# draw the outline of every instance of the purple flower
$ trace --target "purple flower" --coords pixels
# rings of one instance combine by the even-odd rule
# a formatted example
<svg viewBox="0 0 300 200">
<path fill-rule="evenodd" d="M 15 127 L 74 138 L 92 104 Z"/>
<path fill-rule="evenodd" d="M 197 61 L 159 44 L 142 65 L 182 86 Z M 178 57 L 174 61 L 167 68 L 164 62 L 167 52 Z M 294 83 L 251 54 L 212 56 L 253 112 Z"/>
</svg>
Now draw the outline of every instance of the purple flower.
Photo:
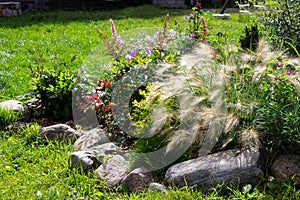
<svg viewBox="0 0 300 200">
<path fill-rule="evenodd" d="M 145 53 L 147 56 L 151 56 L 153 54 L 153 50 L 151 48 L 147 48 L 145 51 Z"/>
<path fill-rule="evenodd" d="M 124 46 L 125 42 L 119 37 L 121 36 L 117 36 L 116 41 L 118 45 L 123 46 Z"/>
<path fill-rule="evenodd" d="M 181 49 L 182 52 L 185 52 L 187 49 L 184 45 Z"/>
<path fill-rule="evenodd" d="M 130 51 L 130 52 L 125 55 L 124 59 L 129 61 L 138 54 L 133 50 Z"/>
<path fill-rule="evenodd" d="M 137 54 L 134 50 L 131 50 L 130 53 L 131 56 L 135 57 Z"/>
<path fill-rule="evenodd" d="M 283 64 L 283 62 L 278 61 L 277 64 L 280 68 Z"/>
<path fill-rule="evenodd" d="M 174 38 L 176 36 L 176 32 L 172 29 L 170 30 L 169 31 L 170 36 Z"/>
<path fill-rule="evenodd" d="M 287 75 L 290 75 L 291 74 L 291 70 L 287 70 Z"/>
<path fill-rule="evenodd" d="M 151 38 L 148 34 L 145 38 L 149 44 L 152 44 L 153 42 L 153 38 Z"/>
<path fill-rule="evenodd" d="M 133 44 L 134 40 L 133 38 L 130 38 L 130 44 Z"/>
<path fill-rule="evenodd" d="M 195 34 L 194 33 L 190 33 L 188 36 L 188 39 L 193 40 L 195 36 Z"/>
<path fill-rule="evenodd" d="M 137 51 L 141 49 L 141 46 L 140 45 L 136 45 L 135 50 L 136 48 L 136 52 Z"/>
<path fill-rule="evenodd" d="M 124 58 L 125 60 L 130 61 L 132 58 L 133 57 L 129 54 L 126 54 Z"/>
<path fill-rule="evenodd" d="M 107 65 L 105 69 L 107 70 L 105 71 L 109 71 L 111 67 L 111 65 Z"/>
<path fill-rule="evenodd" d="M 184 17 L 184 20 L 187 20 L 188 18 L 188 16 L 186 14 Z"/>
<path fill-rule="evenodd" d="M 144 40 L 141 38 L 136 38 L 137 42 L 142 42 Z"/>
</svg>

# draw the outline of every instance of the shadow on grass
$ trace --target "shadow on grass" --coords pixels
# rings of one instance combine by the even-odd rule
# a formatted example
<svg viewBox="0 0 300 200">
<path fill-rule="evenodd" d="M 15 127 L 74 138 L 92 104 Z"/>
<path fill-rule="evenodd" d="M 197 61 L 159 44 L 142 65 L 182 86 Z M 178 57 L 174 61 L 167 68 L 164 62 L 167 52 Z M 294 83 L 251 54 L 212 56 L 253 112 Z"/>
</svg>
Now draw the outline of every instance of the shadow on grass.
<svg viewBox="0 0 300 200">
<path fill-rule="evenodd" d="M 7 28 L 14 28 L 33 25 L 36 24 L 48 23 L 61 24 L 77 21 L 79 22 L 90 21 L 106 20 L 111 18 L 116 19 L 140 18 L 143 19 L 150 19 L 164 16 L 168 13 L 173 16 L 180 15 L 184 14 L 189 12 L 189 9 L 164 9 L 148 5 L 143 5 L 145 6 L 130 7 L 122 9 L 117 9 L 109 11 L 58 11 L 40 12 L 24 13 L 22 16 L 4 18 L 6 17 L 0 17 L 0 27 Z"/>
</svg>

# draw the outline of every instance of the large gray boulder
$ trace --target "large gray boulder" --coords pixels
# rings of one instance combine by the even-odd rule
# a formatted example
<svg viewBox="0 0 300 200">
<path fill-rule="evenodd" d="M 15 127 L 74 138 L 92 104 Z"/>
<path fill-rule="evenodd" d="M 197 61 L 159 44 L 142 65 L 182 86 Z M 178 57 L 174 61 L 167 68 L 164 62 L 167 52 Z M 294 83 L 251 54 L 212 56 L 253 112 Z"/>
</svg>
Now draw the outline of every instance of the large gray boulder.
<svg viewBox="0 0 300 200">
<path fill-rule="evenodd" d="M 106 183 L 109 188 L 113 188 L 119 185 L 124 178 L 128 173 L 129 167 L 129 161 L 126 160 L 126 159 L 119 155 L 113 155 L 103 164 L 99 166 L 96 170 L 96 174 L 97 178 L 102 179 L 107 181 L 107 183 Z"/>
<path fill-rule="evenodd" d="M 70 167 L 73 168 L 81 169 L 85 172 L 91 171 L 97 168 L 101 164 L 96 157 L 92 152 L 84 151 L 77 151 L 79 152 L 74 152 L 70 157 L 68 162 Z"/>
<path fill-rule="evenodd" d="M 109 143 L 107 143 L 96 146 L 90 149 L 90 151 L 94 153 L 98 158 L 98 159 L 102 164 L 104 161 L 105 157 L 109 157 L 108 156 L 113 154 L 117 154 L 118 147 L 113 143 L 111 142 Z"/>
<path fill-rule="evenodd" d="M 124 184 L 127 188 L 129 192 L 137 192 L 142 191 L 153 181 L 153 177 L 151 172 L 145 168 L 137 168 L 132 171 L 122 180 L 122 184 Z"/>
<path fill-rule="evenodd" d="M 23 119 L 27 122 L 31 121 L 30 120 L 30 114 L 28 109 L 22 102 L 15 100 L 8 100 L 6 101 L 0 102 L 0 108 L 10 110 L 18 113 L 22 113 L 23 117 Z"/>
<path fill-rule="evenodd" d="M 9 110 L 17 112 L 24 112 L 24 106 L 22 102 L 15 100 L 6 100 L 8 101 L 0 102 L 0 108 Z"/>
<path fill-rule="evenodd" d="M 186 185 L 191 186 L 196 186 L 200 187 L 204 191 L 208 191 L 218 184 L 226 184 L 231 183 L 236 184 L 238 183 L 242 185 L 249 184 L 256 184 L 264 174 L 260 167 L 260 154 L 259 150 L 251 148 L 252 149 L 234 150 L 230 150 L 217 153 L 205 156 L 179 163 L 169 168 L 166 173 L 165 177 L 169 184 L 174 183 L 181 187 Z"/>
<path fill-rule="evenodd" d="M 99 145 L 104 144 L 110 142 L 109 138 L 108 138 L 105 130 L 99 128 L 95 128 L 91 130 L 86 132 L 80 137 L 78 138 L 74 144 L 74 148 L 77 150 L 84 151 L 86 151 L 90 149 Z"/>
<path fill-rule="evenodd" d="M 73 142 L 77 139 L 82 135 L 82 133 L 76 130 L 65 124 L 57 124 L 41 128 L 40 135 L 41 138 L 46 139 L 53 141 L 66 142 L 70 141 Z"/>
<path fill-rule="evenodd" d="M 300 184 L 300 156 L 295 154 L 286 154 L 288 155 L 283 155 L 279 156 L 277 160 L 272 164 L 271 169 L 271 174 L 276 178 L 280 180 L 291 179 L 299 184 Z"/>
</svg>

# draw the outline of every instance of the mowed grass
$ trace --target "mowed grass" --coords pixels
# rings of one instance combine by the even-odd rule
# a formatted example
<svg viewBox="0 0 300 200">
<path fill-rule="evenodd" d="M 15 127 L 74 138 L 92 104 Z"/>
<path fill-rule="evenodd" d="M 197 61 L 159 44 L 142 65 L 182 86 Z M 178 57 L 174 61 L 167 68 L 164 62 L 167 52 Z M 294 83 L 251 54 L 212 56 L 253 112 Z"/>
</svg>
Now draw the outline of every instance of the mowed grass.
<svg viewBox="0 0 300 200">
<path fill-rule="evenodd" d="M 144 192 L 129 194 L 123 191 L 124 187 L 120 187 L 110 191 L 105 185 L 105 182 L 96 178 L 94 173 L 83 173 L 79 170 L 75 169 L 70 169 L 68 162 L 69 156 L 74 150 L 72 144 L 47 142 L 39 139 L 38 123 L 15 132 L 11 131 L 0 131 L 0 197 L 1 200 L 39 199 L 60 200 L 69 199 L 75 200 L 88 199 L 128 199 L 137 200 L 141 199 L 156 200 L 167 199 L 165 200 L 182 199 L 239 199 L 243 200 L 254 199 L 299 199 L 300 192 L 289 182 L 278 184 L 272 181 L 268 181 L 266 186 L 264 181 L 257 187 L 248 188 L 249 186 L 242 188 L 235 186 L 220 186 L 208 193 L 203 193 L 196 188 L 188 187 L 177 188 L 171 186 L 168 191 L 164 193 L 155 192 L 145 190 Z"/>
<path fill-rule="evenodd" d="M 170 13 L 169 27 L 175 29 L 175 19 L 183 26 L 185 25 L 184 16 L 190 13 L 188 9 L 174 10 L 161 9 L 149 6 L 143 6 L 138 8 L 129 8 L 107 12 L 103 11 L 85 12 L 80 11 L 76 12 L 67 12 L 29 13 L 18 17 L 4 18 L 0 18 L 0 101 L 5 100 L 12 99 L 30 92 L 32 87 L 30 73 L 30 68 L 35 68 L 41 66 L 45 66 L 49 68 L 59 65 L 63 65 L 76 71 L 84 62 L 87 57 L 97 48 L 101 48 L 101 40 L 95 29 L 95 25 L 106 34 L 110 35 L 110 29 L 109 18 L 114 19 L 115 24 L 119 33 L 138 28 L 161 27 L 167 13 Z M 226 33 L 232 42 L 236 43 L 246 24 L 250 23 L 250 15 L 233 14 L 229 20 L 214 19 L 209 12 L 205 17 L 209 27 L 210 34 L 213 36 L 220 32 Z M 77 59 L 73 60 L 74 56 Z"/>
</svg>

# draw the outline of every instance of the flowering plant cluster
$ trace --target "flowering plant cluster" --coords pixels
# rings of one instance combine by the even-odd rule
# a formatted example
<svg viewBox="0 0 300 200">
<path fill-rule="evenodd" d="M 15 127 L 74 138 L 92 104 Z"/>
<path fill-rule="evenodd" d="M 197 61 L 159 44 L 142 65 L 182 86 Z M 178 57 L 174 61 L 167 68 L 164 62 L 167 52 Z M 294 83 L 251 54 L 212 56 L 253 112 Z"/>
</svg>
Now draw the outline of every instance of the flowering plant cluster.
<svg viewBox="0 0 300 200">
<path fill-rule="evenodd" d="M 105 127 L 107 127 L 112 118 L 111 105 L 110 98 L 111 100 L 112 83 L 106 79 L 107 80 L 98 80 L 97 83 L 96 89 L 92 91 L 86 92 L 86 95 L 82 96 L 77 102 L 78 107 L 81 112 L 85 113 L 90 110 L 92 110 L 96 111 L 97 118 L 99 123 L 100 124 Z"/>
<path fill-rule="evenodd" d="M 103 80 L 98 80 L 97 86 L 96 89 L 96 93 L 94 101 L 95 101 L 95 108 L 99 123 L 105 127 L 108 126 L 110 121 L 112 120 L 111 103 L 110 98 L 111 100 L 112 83 L 107 80 L 101 81 Z"/>
<path fill-rule="evenodd" d="M 171 29 L 168 29 L 168 25 L 169 15 L 167 14 L 162 27 L 158 29 L 149 29 L 138 31 L 136 37 L 130 37 L 128 41 L 124 40 L 117 32 L 115 25 L 112 19 L 110 19 L 111 31 L 111 37 L 106 36 L 102 31 L 96 28 L 101 38 L 109 56 L 113 58 L 111 63 L 106 68 L 106 74 L 107 80 L 99 80 L 98 83 L 95 94 L 91 94 L 87 99 L 86 103 L 88 103 L 94 107 L 96 111 L 100 125 L 108 127 L 113 120 L 110 102 L 112 87 L 112 82 L 119 80 L 124 74 L 134 67 L 144 66 L 149 64 L 168 63 L 176 66 L 181 55 L 189 51 L 195 43 L 194 37 L 190 37 L 190 35 L 179 33 Z"/>
<path fill-rule="evenodd" d="M 127 41 L 123 40 L 121 36 L 117 34 L 115 25 L 112 19 L 110 19 L 111 30 L 112 34 L 111 38 L 109 38 L 105 35 L 97 28 L 96 28 L 101 37 L 103 41 L 103 45 L 106 47 L 108 55 L 109 55 L 113 58 L 113 62 L 107 67 L 107 72 L 111 79 L 111 80 L 116 81 L 121 77 L 134 66 L 145 65 L 151 63 L 155 63 L 164 62 L 173 64 L 177 63 L 179 56 L 188 51 L 190 47 L 194 44 L 193 38 L 184 34 L 178 33 L 171 29 L 168 29 L 168 24 L 169 16 L 168 13 L 161 29 L 154 29 L 156 30 L 153 35 L 146 32 L 147 30 L 139 32 L 136 38 L 131 38 Z M 152 32 L 153 28 L 149 31 Z"/>
<path fill-rule="evenodd" d="M 204 12 L 202 9 L 201 3 L 197 0 L 197 1 L 194 7 L 192 8 L 193 12 L 188 16 L 184 16 L 184 19 L 187 21 L 188 25 L 185 29 L 184 31 L 187 32 L 187 33 L 190 38 L 201 42 L 206 41 L 206 38 L 208 34 L 208 28 L 204 19 Z M 180 26 L 177 22 L 177 26 L 180 31 Z"/>
</svg>

